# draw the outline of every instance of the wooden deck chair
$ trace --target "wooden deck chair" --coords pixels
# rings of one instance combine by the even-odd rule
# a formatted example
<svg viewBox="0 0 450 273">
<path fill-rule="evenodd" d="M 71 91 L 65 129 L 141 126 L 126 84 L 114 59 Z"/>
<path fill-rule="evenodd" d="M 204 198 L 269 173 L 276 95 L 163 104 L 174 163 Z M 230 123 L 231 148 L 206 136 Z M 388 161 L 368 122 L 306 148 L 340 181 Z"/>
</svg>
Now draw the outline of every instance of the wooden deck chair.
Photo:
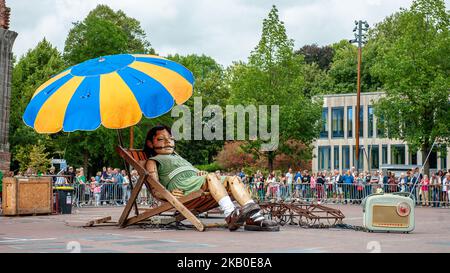
<svg viewBox="0 0 450 273">
<path fill-rule="evenodd" d="M 159 182 L 151 178 L 145 167 L 145 163 L 147 159 L 146 155 L 142 150 L 132 149 L 128 149 L 118 146 L 116 149 L 120 156 L 139 173 L 139 177 L 138 181 L 132 189 L 131 196 L 124 209 L 118 223 L 120 227 L 126 227 L 144 220 L 156 215 L 175 209 L 180 214 L 176 216 L 176 221 L 181 221 L 185 219 L 189 221 L 200 231 L 205 231 L 205 226 L 196 216 L 201 213 L 206 212 L 214 208 L 218 207 L 218 204 L 209 192 L 205 192 L 201 189 L 180 198 L 176 197 L 170 192 Z M 148 209 L 141 213 L 139 213 L 136 200 L 141 189 L 144 183 L 154 198 L 161 202 L 161 205 Z M 135 216 L 129 217 L 131 211 L 133 206 L 135 207 Z"/>
</svg>

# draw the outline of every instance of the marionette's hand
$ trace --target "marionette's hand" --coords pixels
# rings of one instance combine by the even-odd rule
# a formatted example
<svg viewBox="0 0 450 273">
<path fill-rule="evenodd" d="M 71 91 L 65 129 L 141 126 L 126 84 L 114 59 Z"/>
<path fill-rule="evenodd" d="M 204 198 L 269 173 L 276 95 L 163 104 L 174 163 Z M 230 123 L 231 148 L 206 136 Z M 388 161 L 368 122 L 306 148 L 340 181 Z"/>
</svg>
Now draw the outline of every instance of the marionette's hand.
<svg viewBox="0 0 450 273">
<path fill-rule="evenodd" d="M 184 194 L 182 190 L 178 189 L 173 189 L 171 193 L 177 198 L 180 198 L 184 196 Z"/>
</svg>

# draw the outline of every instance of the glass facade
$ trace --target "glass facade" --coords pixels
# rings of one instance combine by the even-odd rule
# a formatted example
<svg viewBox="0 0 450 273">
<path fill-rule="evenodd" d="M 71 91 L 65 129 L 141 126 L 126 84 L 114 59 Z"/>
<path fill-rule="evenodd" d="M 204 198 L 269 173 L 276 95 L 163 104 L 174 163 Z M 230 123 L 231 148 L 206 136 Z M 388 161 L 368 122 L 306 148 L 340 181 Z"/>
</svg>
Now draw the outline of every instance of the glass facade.
<svg viewBox="0 0 450 273">
<path fill-rule="evenodd" d="M 322 128 L 320 134 L 320 138 L 328 138 L 328 108 L 323 108 L 322 115 Z"/>
<path fill-rule="evenodd" d="M 415 151 L 411 152 L 411 150 L 409 150 L 409 163 L 413 165 L 417 165 L 417 152 Z"/>
<path fill-rule="evenodd" d="M 334 146 L 334 169 L 339 169 L 339 146 Z"/>
<path fill-rule="evenodd" d="M 368 106 L 368 137 L 370 138 L 374 136 L 374 117 L 374 111 L 372 106 Z"/>
<path fill-rule="evenodd" d="M 350 147 L 348 145 L 344 145 L 343 147 L 342 145 L 342 168 L 343 170 L 350 169 Z"/>
<path fill-rule="evenodd" d="M 320 146 L 318 150 L 318 170 L 322 171 L 323 170 L 330 170 L 331 168 L 331 151 L 330 146 Z"/>
<path fill-rule="evenodd" d="M 405 145 L 391 145 L 391 164 L 405 164 Z"/>
<path fill-rule="evenodd" d="M 353 111 L 352 106 L 348 106 L 347 109 L 347 136 L 348 138 L 352 138 L 352 133 L 353 127 L 352 129 L 353 123 Z"/>
<path fill-rule="evenodd" d="M 429 160 L 429 165 L 430 169 L 437 169 L 437 153 L 436 149 L 432 149 L 434 150 L 430 153 Z"/>
<path fill-rule="evenodd" d="M 383 123 L 384 125 L 384 119 L 381 115 L 379 118 L 378 116 L 377 123 L 377 137 L 380 138 L 384 138 L 386 137 L 385 132 L 385 131 L 381 126 Z"/>
<path fill-rule="evenodd" d="M 382 164 L 387 164 L 388 162 L 388 149 L 387 145 L 382 145 Z"/>
<path fill-rule="evenodd" d="M 354 144 L 353 149 L 353 166 L 359 170 L 360 171 L 363 169 L 364 165 L 363 166 L 366 156 L 364 153 L 363 145 L 362 147 L 360 144 L 359 149 L 359 158 L 357 163 L 356 158 L 356 147 Z"/>
<path fill-rule="evenodd" d="M 447 159 L 446 161 L 447 155 L 447 148 L 445 145 L 444 147 L 440 152 L 440 169 L 442 170 L 446 170 L 447 168 Z"/>
<path fill-rule="evenodd" d="M 332 121 L 332 125 L 331 123 L 332 129 L 332 136 L 333 138 L 344 137 L 344 108 L 342 107 L 337 107 L 332 109 L 331 117 Z"/>
<path fill-rule="evenodd" d="M 371 168 L 372 169 L 379 169 L 380 166 L 379 161 L 379 145 L 372 145 L 370 146 L 369 155 L 369 160 Z"/>
</svg>

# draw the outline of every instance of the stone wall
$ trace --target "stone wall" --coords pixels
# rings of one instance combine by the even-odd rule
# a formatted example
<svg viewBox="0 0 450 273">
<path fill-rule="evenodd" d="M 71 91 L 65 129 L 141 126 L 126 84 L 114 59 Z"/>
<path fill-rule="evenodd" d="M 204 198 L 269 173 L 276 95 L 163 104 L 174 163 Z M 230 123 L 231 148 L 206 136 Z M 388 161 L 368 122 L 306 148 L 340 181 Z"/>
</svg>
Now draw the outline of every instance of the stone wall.
<svg viewBox="0 0 450 273">
<path fill-rule="evenodd" d="M 10 167 L 9 133 L 10 100 L 11 94 L 12 57 L 12 47 L 18 34 L 16 32 L 0 28 L 0 170 L 4 172 L 9 171 Z"/>
</svg>

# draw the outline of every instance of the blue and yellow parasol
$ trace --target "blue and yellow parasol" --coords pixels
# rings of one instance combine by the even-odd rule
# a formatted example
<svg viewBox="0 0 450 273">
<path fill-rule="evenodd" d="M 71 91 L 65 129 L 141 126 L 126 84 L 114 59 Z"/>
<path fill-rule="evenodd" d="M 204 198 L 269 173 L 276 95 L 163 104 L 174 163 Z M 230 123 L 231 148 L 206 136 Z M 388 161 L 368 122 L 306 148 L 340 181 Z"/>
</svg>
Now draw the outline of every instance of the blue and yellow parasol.
<svg viewBox="0 0 450 273">
<path fill-rule="evenodd" d="M 120 129 L 135 125 L 141 120 L 142 114 L 148 118 L 158 117 L 170 111 L 175 103 L 182 104 L 190 98 L 193 92 L 194 77 L 188 69 L 177 63 L 154 55 L 126 54 L 121 54 L 102 57 L 86 61 L 70 68 L 52 78 L 39 87 L 33 96 L 24 113 L 23 118 L 25 124 L 33 128 L 39 133 L 55 133 L 60 131 L 71 132 L 79 130 L 93 131 L 101 125 L 111 129 Z"/>
</svg>

